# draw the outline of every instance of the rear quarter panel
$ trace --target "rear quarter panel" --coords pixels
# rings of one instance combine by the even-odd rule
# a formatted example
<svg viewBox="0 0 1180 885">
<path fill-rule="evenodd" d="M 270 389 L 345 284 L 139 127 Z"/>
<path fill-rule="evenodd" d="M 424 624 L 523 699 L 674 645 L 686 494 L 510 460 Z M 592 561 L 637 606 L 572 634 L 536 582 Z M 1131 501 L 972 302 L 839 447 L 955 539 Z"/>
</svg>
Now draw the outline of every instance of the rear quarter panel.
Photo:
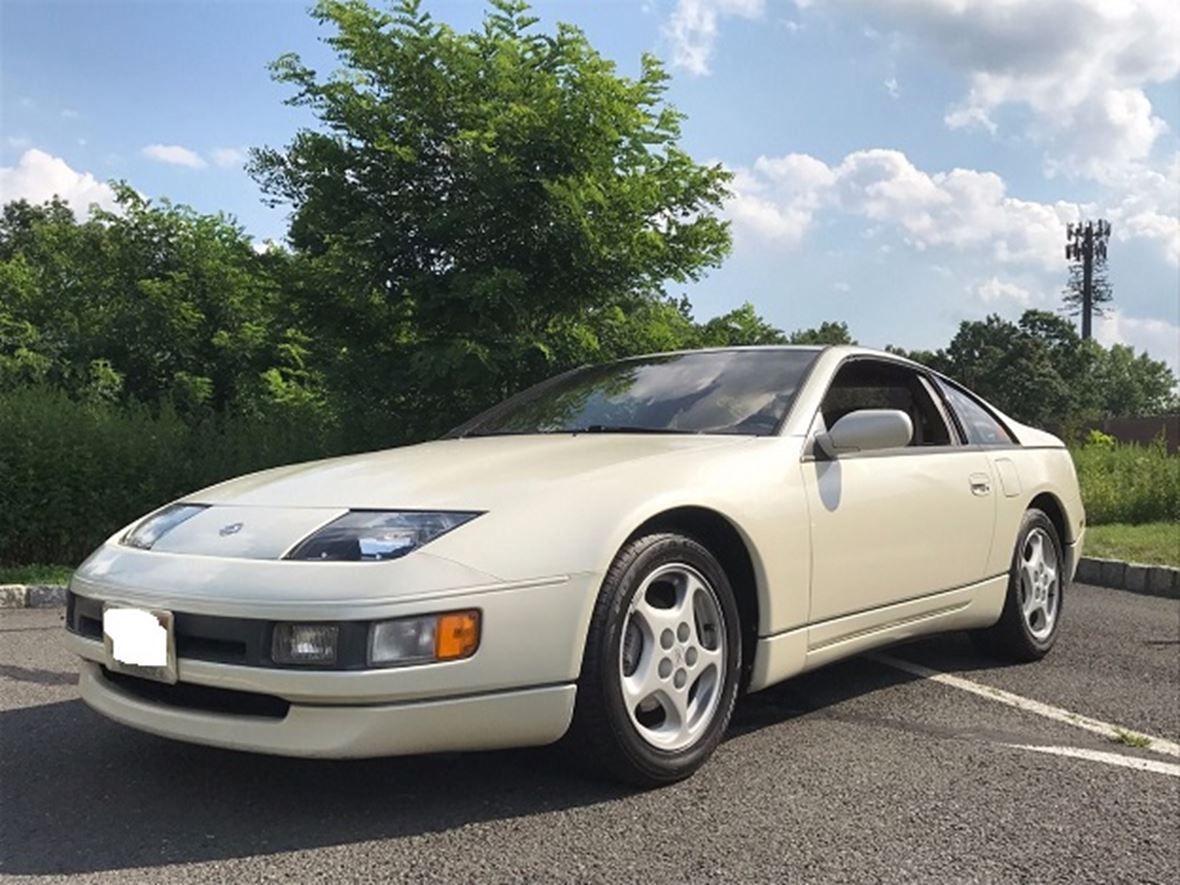
<svg viewBox="0 0 1180 885">
<path fill-rule="evenodd" d="M 1047 434 L 1017 427 L 1019 438 L 1030 441 L 1020 447 L 995 450 L 991 456 L 996 475 L 997 513 L 995 539 L 989 564 L 989 574 L 1000 574 L 1009 568 L 1021 521 L 1025 513 L 1039 497 L 1050 496 L 1062 513 L 1063 532 L 1062 543 L 1068 546 L 1077 544 L 1081 540 L 1085 526 L 1085 515 L 1073 462 L 1069 452 L 1059 441 Z M 1079 550 L 1075 551 L 1070 565 L 1075 566 Z"/>
</svg>

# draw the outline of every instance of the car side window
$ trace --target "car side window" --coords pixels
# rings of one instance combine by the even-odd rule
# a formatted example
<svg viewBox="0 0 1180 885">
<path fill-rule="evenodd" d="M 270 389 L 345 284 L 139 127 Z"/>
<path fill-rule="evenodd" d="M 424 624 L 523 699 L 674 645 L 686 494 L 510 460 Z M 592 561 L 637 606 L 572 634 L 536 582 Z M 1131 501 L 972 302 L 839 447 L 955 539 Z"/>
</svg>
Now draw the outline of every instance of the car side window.
<svg viewBox="0 0 1180 885">
<path fill-rule="evenodd" d="M 820 411 L 826 427 L 831 428 L 844 414 L 863 409 L 895 409 L 905 412 L 911 419 L 915 431 L 910 446 L 946 446 L 952 444 L 952 435 L 945 419 L 929 388 L 923 381 L 919 373 L 901 364 L 867 359 L 857 359 L 845 363 L 838 371 L 821 405 Z"/>
<path fill-rule="evenodd" d="M 1006 428 L 980 403 L 971 395 L 957 386 L 939 378 L 937 382 L 940 389 L 962 424 L 968 440 L 971 444 L 990 446 L 1004 446 L 1017 444 L 1015 440 Z"/>
</svg>

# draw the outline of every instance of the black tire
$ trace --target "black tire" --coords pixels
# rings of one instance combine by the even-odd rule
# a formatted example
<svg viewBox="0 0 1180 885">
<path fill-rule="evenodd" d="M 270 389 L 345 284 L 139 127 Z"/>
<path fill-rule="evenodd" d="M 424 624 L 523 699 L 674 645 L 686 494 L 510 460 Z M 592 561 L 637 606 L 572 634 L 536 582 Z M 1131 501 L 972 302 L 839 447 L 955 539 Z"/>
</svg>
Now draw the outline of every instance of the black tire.
<svg viewBox="0 0 1180 885">
<path fill-rule="evenodd" d="M 1021 663 L 1037 661 L 1045 656 L 1055 643 L 1060 626 L 1067 580 L 1061 540 L 1053 523 L 1045 513 L 1034 508 L 1026 511 L 1021 524 L 1012 558 L 1007 592 L 1001 617 L 993 627 L 970 632 L 977 647 L 986 654 L 1001 660 Z M 1021 570 L 1024 553 L 1030 537 L 1037 532 L 1049 541 L 1047 555 L 1051 554 L 1052 563 L 1057 575 L 1055 613 L 1047 635 L 1036 636 L 1022 611 L 1023 596 Z"/>
<path fill-rule="evenodd" d="M 707 548 L 692 538 L 672 533 L 655 533 L 631 541 L 619 552 L 604 579 L 591 620 L 578 685 L 576 706 L 567 744 L 574 752 L 576 761 L 598 776 L 604 773 L 617 780 L 647 788 L 674 783 L 691 775 L 708 759 L 722 739 L 730 721 L 739 686 L 742 634 L 738 609 L 730 582 L 720 564 Z M 630 606 L 645 578 L 664 565 L 685 564 L 703 576 L 714 589 L 724 623 L 724 677 L 719 680 L 719 697 L 710 722 L 702 723 L 696 741 L 680 750 L 659 749 L 641 735 L 627 709 L 620 680 L 623 633 Z"/>
</svg>

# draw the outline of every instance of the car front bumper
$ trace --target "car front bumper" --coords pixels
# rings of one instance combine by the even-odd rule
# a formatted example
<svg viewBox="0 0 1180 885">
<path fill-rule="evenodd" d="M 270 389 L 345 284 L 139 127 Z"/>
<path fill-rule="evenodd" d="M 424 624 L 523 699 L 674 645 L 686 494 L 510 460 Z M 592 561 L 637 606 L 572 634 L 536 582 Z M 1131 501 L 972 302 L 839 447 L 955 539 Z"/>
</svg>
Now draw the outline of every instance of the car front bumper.
<svg viewBox="0 0 1180 885">
<path fill-rule="evenodd" d="M 99 663 L 83 661 L 80 674 L 80 690 L 83 700 L 98 712 L 115 721 L 146 732 L 183 741 L 247 751 L 312 758 L 353 758 L 542 745 L 558 740 L 568 728 L 574 705 L 575 685 L 566 684 L 425 701 L 368 705 L 314 705 L 292 704 L 282 718 L 217 713 L 149 702 L 109 681 Z"/>
<path fill-rule="evenodd" d="M 108 718 L 150 733 L 196 743 L 282 755 L 313 757 L 362 757 L 539 745 L 558 740 L 570 725 L 586 630 L 601 576 L 584 574 L 448 590 L 444 593 L 375 599 L 362 607 L 370 619 L 407 616 L 451 609 L 479 609 L 482 629 L 479 650 L 467 659 L 399 667 L 345 670 L 243 665 L 178 656 L 176 687 L 109 673 L 103 642 L 76 632 L 66 632 L 65 645 L 81 657 L 80 691 L 84 701 Z M 181 612 L 197 607 L 203 614 L 261 615 L 279 622 L 287 613 L 276 599 L 264 607 L 214 604 L 207 600 L 191 607 L 173 591 L 167 594 L 87 580 L 74 580 L 71 591 L 86 599 Z M 331 621 L 356 614 L 357 607 L 303 598 L 289 619 Z"/>
</svg>

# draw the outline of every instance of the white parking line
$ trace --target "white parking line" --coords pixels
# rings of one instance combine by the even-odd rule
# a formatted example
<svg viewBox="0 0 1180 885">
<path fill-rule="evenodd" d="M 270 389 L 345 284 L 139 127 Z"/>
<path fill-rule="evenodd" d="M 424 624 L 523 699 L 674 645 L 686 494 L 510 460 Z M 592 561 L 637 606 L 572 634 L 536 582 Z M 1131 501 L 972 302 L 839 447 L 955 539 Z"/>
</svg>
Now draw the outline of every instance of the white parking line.
<svg viewBox="0 0 1180 885">
<path fill-rule="evenodd" d="M 917 676 L 975 694 L 998 702 L 1095 733 L 1116 741 L 1135 741 L 1137 745 L 1155 752 L 1180 758 L 1180 744 L 1133 730 L 1024 697 L 990 686 L 880 653 L 869 653 L 865 657 Z"/>
<path fill-rule="evenodd" d="M 1180 765 L 1156 760 L 1128 756 L 1116 753 L 1080 748 L 1057 746 L 1006 744 L 1013 748 L 1098 762 L 1144 771 L 1176 777 L 1180 777 Z"/>
</svg>

